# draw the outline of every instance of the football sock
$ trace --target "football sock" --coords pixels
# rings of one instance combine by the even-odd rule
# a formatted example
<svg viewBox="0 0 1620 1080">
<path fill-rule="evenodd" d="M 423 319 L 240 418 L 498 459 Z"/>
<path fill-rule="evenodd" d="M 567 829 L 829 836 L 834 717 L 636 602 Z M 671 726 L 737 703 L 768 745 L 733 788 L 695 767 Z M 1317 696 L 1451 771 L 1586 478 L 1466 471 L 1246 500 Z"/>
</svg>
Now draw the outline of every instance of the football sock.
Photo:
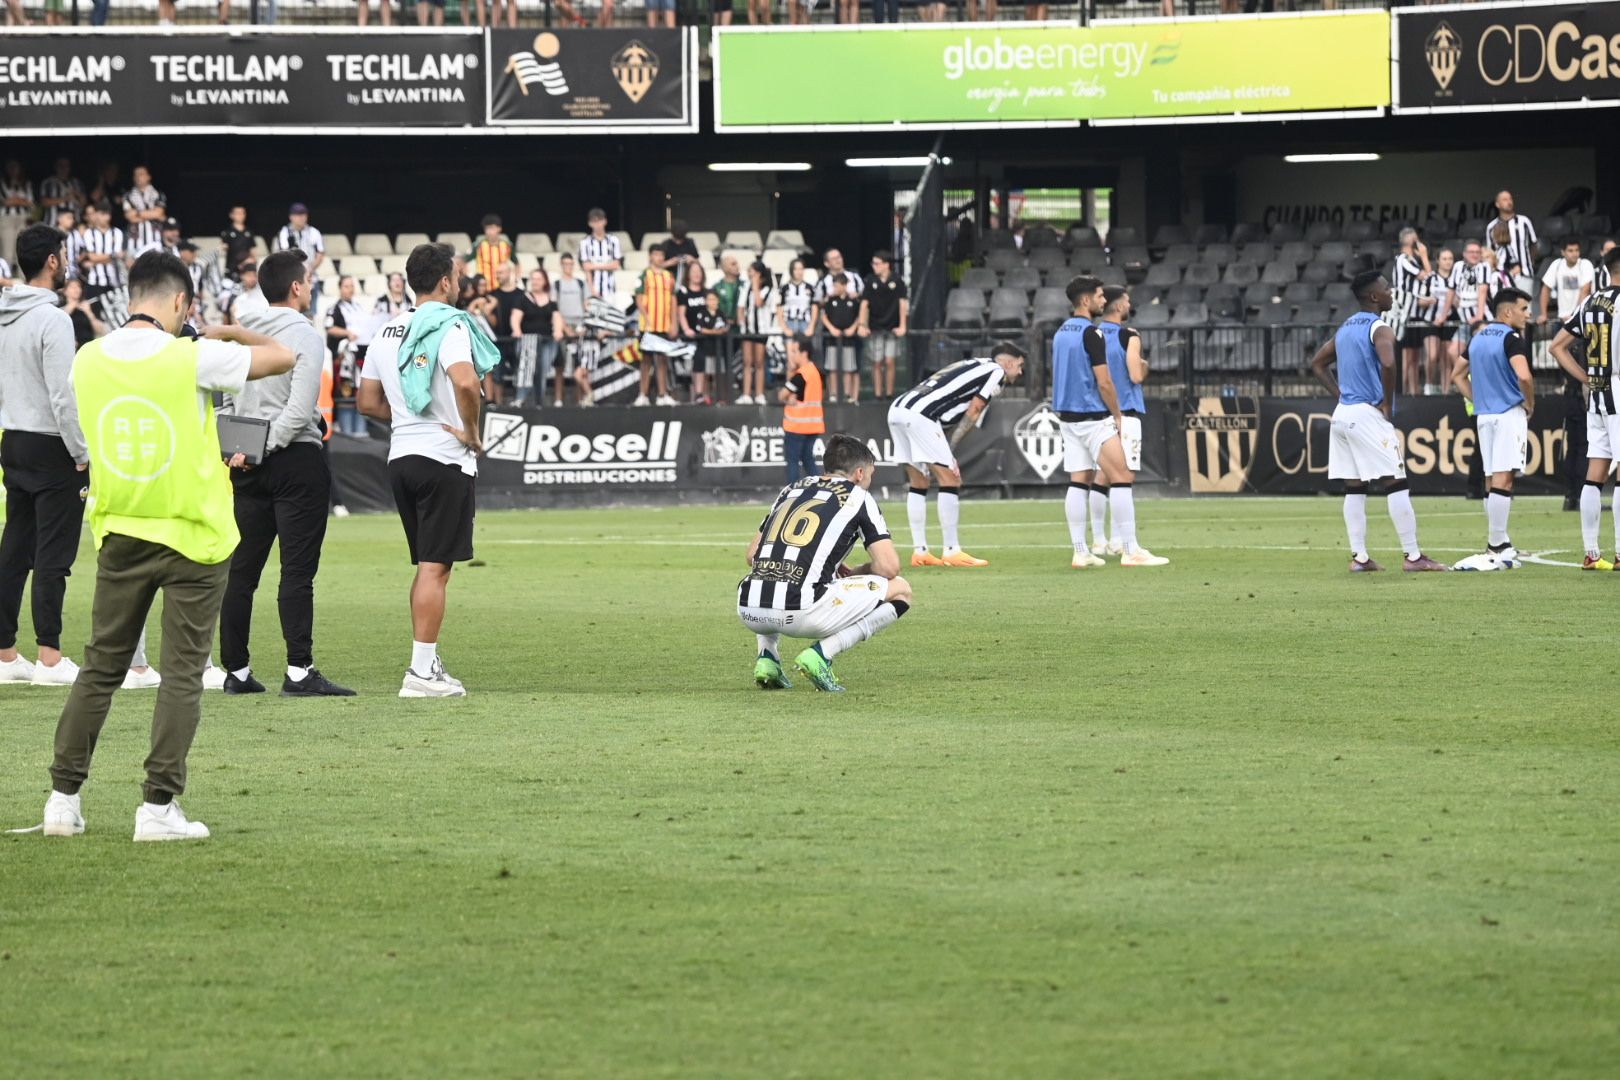
<svg viewBox="0 0 1620 1080">
<path fill-rule="evenodd" d="M 1086 537 L 1088 502 L 1091 495 L 1090 486 L 1072 480 L 1067 489 L 1065 506 L 1068 526 L 1074 551 L 1078 553 L 1086 549 Z"/>
<path fill-rule="evenodd" d="M 1092 540 L 1093 544 L 1102 544 L 1107 542 L 1106 529 L 1106 517 L 1110 501 L 1108 484 L 1093 484 L 1090 489 L 1089 502 L 1089 510 L 1091 522 Z"/>
<path fill-rule="evenodd" d="M 1137 547 L 1133 489 L 1131 484 L 1115 484 L 1110 487 L 1108 499 L 1115 526 L 1120 535 L 1125 554 L 1135 554 Z"/>
<path fill-rule="evenodd" d="M 909 488 L 907 499 L 907 511 L 914 551 L 925 552 L 929 549 L 926 541 L 927 489 Z"/>
<path fill-rule="evenodd" d="M 310 669 L 307 667 L 288 665 L 286 671 L 287 678 L 294 682 L 300 682 L 308 677 Z"/>
<path fill-rule="evenodd" d="M 910 606 L 904 600 L 881 603 L 873 612 L 846 629 L 819 642 L 816 647 L 823 657 L 830 660 L 842 652 L 870 638 L 899 619 Z"/>
<path fill-rule="evenodd" d="M 1387 501 L 1388 512 L 1393 522 L 1405 556 L 1409 559 L 1418 559 L 1422 554 L 1418 542 L 1418 532 L 1416 515 L 1411 503 L 1410 493 L 1405 481 L 1400 481 L 1397 486 L 1388 492 Z"/>
<path fill-rule="evenodd" d="M 1601 486 L 1587 481 L 1582 488 L 1580 498 L 1580 512 L 1583 543 L 1586 555 L 1595 558 L 1599 555 L 1599 535 L 1601 519 Z M 1620 517 L 1617 517 L 1617 548 L 1620 548 Z"/>
<path fill-rule="evenodd" d="M 960 513 L 959 501 L 959 488 L 940 487 L 938 499 L 938 510 L 943 536 L 943 547 L 946 552 L 953 552 L 959 550 L 958 530 Z"/>
<path fill-rule="evenodd" d="M 426 643 L 413 640 L 411 669 L 420 675 L 425 675 L 431 672 L 433 663 L 437 656 L 437 642 Z"/>
<path fill-rule="evenodd" d="M 774 660 L 779 659 L 779 635 L 774 634 L 770 635 L 756 635 L 760 656 Z"/>
<path fill-rule="evenodd" d="M 146 649 L 146 635 L 143 629 L 129 664 L 130 668 L 143 668 L 150 667 Z"/>
<path fill-rule="evenodd" d="M 1508 543 L 1508 521 L 1512 503 L 1511 493 L 1493 487 L 1488 493 L 1485 506 L 1488 525 L 1488 544 L 1493 547 L 1499 547 Z"/>
<path fill-rule="evenodd" d="M 1365 562 L 1369 558 L 1366 546 L 1367 523 L 1366 500 L 1366 492 L 1350 492 L 1345 493 L 1343 511 L 1352 557 L 1358 561 Z"/>
</svg>

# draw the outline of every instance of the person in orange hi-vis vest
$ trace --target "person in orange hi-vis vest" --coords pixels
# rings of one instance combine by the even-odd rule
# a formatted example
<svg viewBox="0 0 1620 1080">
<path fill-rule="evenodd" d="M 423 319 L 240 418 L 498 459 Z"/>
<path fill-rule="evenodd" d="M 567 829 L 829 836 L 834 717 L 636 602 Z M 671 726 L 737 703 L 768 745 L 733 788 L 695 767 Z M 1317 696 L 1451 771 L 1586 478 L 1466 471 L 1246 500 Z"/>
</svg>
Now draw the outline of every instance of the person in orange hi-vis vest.
<svg viewBox="0 0 1620 1080">
<path fill-rule="evenodd" d="M 803 477 L 820 474 L 815 455 L 815 441 L 826 431 L 823 408 L 823 375 L 813 360 L 811 339 L 806 334 L 796 333 L 787 337 L 787 360 L 789 377 L 786 386 L 779 391 L 779 398 L 785 405 L 783 425 L 787 475 L 787 482 L 791 484 Z"/>
<path fill-rule="evenodd" d="M 326 456 L 329 469 L 331 464 L 331 440 L 334 428 L 334 373 L 330 364 L 323 364 L 322 369 L 321 382 L 317 406 L 324 423 L 323 444 L 323 452 Z M 349 513 L 340 496 L 335 474 L 330 491 L 330 509 L 337 517 L 348 517 Z"/>
</svg>

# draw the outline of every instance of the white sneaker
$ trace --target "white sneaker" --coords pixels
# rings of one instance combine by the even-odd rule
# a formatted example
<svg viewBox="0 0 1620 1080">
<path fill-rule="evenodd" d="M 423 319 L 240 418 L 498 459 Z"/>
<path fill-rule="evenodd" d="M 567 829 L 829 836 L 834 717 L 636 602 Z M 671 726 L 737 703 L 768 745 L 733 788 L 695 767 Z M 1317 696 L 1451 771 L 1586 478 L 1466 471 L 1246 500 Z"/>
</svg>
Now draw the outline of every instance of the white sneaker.
<svg viewBox="0 0 1620 1080">
<path fill-rule="evenodd" d="M 210 831 L 204 823 L 189 821 L 176 800 L 164 806 L 143 803 L 137 811 L 133 839 L 137 842 L 205 839 L 210 837 Z"/>
<path fill-rule="evenodd" d="M 202 682 L 204 690 L 223 690 L 228 674 L 222 669 L 212 664 L 210 660 L 202 676 Z"/>
<path fill-rule="evenodd" d="M 348 518 L 352 514 L 344 504 L 338 504 L 333 507 L 332 513 L 335 518 Z"/>
<path fill-rule="evenodd" d="M 755 400 L 753 397 L 746 395 L 742 395 L 735 399 L 734 404 L 741 405 L 751 405 L 755 404 Z"/>
<path fill-rule="evenodd" d="M 1107 545 L 1106 550 L 1106 554 L 1114 556 L 1122 556 L 1124 553 L 1124 547 L 1122 541 L 1116 540 L 1110 540 Z"/>
<path fill-rule="evenodd" d="M 1143 567 L 1167 565 L 1170 560 L 1165 557 L 1156 556 L 1146 549 L 1138 548 L 1137 552 L 1122 555 L 1120 565 L 1124 567 Z"/>
<path fill-rule="evenodd" d="M 1106 560 L 1090 553 L 1085 551 L 1076 551 L 1070 565 L 1075 569 L 1084 569 L 1107 566 Z"/>
<path fill-rule="evenodd" d="M 577 402 L 578 406 L 583 408 L 594 407 L 596 403 L 592 397 L 584 397 Z"/>
<path fill-rule="evenodd" d="M 640 407 L 650 406 L 650 399 L 644 394 L 642 395 L 638 395 L 632 403 L 633 406 Z"/>
<path fill-rule="evenodd" d="M 67 795 L 53 791 L 45 805 L 43 819 L 43 832 L 45 836 L 63 837 L 79 835 L 85 831 L 85 822 L 81 812 L 81 799 L 79 794 Z"/>
<path fill-rule="evenodd" d="M 7 662 L 0 662 L 0 684 L 31 684 L 35 665 L 20 655 L 15 660 Z"/>
<path fill-rule="evenodd" d="M 661 406 L 675 406 L 677 403 L 675 399 L 668 395 L 661 395 L 656 400 L 656 405 Z"/>
<path fill-rule="evenodd" d="M 414 669 L 407 669 L 399 695 L 402 698 L 434 698 L 466 696 L 465 688 L 459 681 L 448 675 L 441 663 L 435 661 L 432 670 L 425 676 L 417 673 Z"/>
<path fill-rule="evenodd" d="M 1106 542 L 1095 542 L 1090 546 L 1090 551 L 1093 556 L 1101 557 L 1108 553 L 1108 546 Z"/>
<path fill-rule="evenodd" d="M 30 684 L 36 686 L 69 686 L 73 684 L 79 672 L 79 666 L 64 655 L 55 666 L 49 667 L 35 663 Z"/>
<path fill-rule="evenodd" d="M 564 400 L 559 398 L 559 399 L 554 400 L 554 408 L 560 408 L 564 407 Z"/>
<path fill-rule="evenodd" d="M 132 668 L 128 671 L 122 684 L 122 689 L 127 690 L 154 689 L 161 685 L 161 677 L 155 668 L 147 667 L 144 672 L 138 672 Z"/>
</svg>

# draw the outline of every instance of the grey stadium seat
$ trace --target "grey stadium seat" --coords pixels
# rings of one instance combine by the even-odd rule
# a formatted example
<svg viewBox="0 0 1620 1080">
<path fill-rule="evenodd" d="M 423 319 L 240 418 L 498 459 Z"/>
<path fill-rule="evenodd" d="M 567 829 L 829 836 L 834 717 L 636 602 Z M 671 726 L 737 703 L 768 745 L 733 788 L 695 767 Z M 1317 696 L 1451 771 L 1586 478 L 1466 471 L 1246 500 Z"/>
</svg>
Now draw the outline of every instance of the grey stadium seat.
<svg viewBox="0 0 1620 1080">
<path fill-rule="evenodd" d="M 1257 308 L 1273 304 L 1277 294 L 1276 288 L 1263 282 L 1255 281 L 1247 286 L 1244 291 L 1244 298 L 1246 306 L 1252 308 Z M 1283 306 L 1286 310 L 1286 305 L 1278 305 Z"/>
<path fill-rule="evenodd" d="M 1305 239 L 1310 243 L 1318 246 L 1324 243 L 1335 240 L 1339 234 L 1339 228 L 1335 223 L 1324 221 L 1317 221 L 1308 226 L 1305 233 Z"/>
<path fill-rule="evenodd" d="M 1145 271 L 1151 262 L 1148 250 L 1145 246 L 1136 245 L 1111 249 L 1111 264 L 1131 272 L 1138 272 Z"/>
<path fill-rule="evenodd" d="M 1169 325 L 1171 312 L 1169 306 L 1162 304 L 1137 307 L 1133 323 L 1136 328 L 1146 328 L 1163 327 Z"/>
<path fill-rule="evenodd" d="M 1203 302 L 1179 305 L 1173 309 L 1170 322 L 1173 326 L 1183 327 L 1202 326 L 1207 324 L 1210 320 L 1209 312 Z"/>
<path fill-rule="evenodd" d="M 1293 263 L 1297 266 L 1302 266 L 1311 261 L 1315 255 L 1315 248 L 1310 244 L 1304 241 L 1291 241 L 1282 244 L 1278 251 L 1277 260 Z"/>
<path fill-rule="evenodd" d="M 1341 240 L 1331 240 L 1321 244 L 1317 249 L 1315 257 L 1317 261 L 1341 264 L 1350 258 L 1353 253 L 1353 247 L 1349 242 Z"/>
<path fill-rule="evenodd" d="M 1104 266 L 1098 268 L 1095 275 L 1102 281 L 1105 286 L 1113 285 L 1120 286 L 1127 286 L 1127 281 L 1124 269 L 1118 266 Z"/>
<path fill-rule="evenodd" d="M 1258 241 L 1245 244 L 1238 250 L 1238 257 L 1240 261 L 1252 263 L 1259 268 L 1274 260 L 1276 248 L 1268 242 Z"/>
<path fill-rule="evenodd" d="M 1158 247 L 1166 247 L 1190 242 L 1190 234 L 1186 228 L 1180 225 L 1165 224 L 1158 227 L 1154 234 L 1152 245 Z"/>
<path fill-rule="evenodd" d="M 1063 246 L 1070 251 L 1088 248 L 1098 248 L 1102 246 L 1100 238 L 1096 230 L 1089 226 L 1077 226 L 1070 227 L 1064 238 Z"/>
<path fill-rule="evenodd" d="M 1312 326 L 1326 325 L 1331 322 L 1332 312 L 1329 304 L 1319 301 L 1300 305 L 1295 314 L 1295 323 Z"/>
<path fill-rule="evenodd" d="M 959 287 L 966 289 L 974 289 L 987 292 L 997 287 L 999 283 L 997 274 L 993 269 L 986 267 L 972 267 L 963 272 Z"/>
<path fill-rule="evenodd" d="M 1248 243 L 1266 240 L 1266 231 L 1261 225 L 1250 223 L 1240 223 L 1233 227 L 1231 242 L 1239 246 Z"/>
<path fill-rule="evenodd" d="M 1003 273 L 1013 268 L 1024 264 L 1024 256 L 1014 248 L 1006 248 L 989 251 L 985 259 L 985 267 Z"/>
<path fill-rule="evenodd" d="M 1167 247 L 1161 261 L 1169 264 L 1181 266 L 1189 265 L 1198 261 L 1198 252 L 1196 246 L 1189 243 L 1178 243 Z"/>
<path fill-rule="evenodd" d="M 1160 302 L 1164 294 L 1164 289 L 1158 286 L 1146 284 L 1138 284 L 1130 288 L 1130 294 L 1133 306 L 1139 308 Z"/>
<path fill-rule="evenodd" d="M 1287 304 L 1296 305 L 1310 303 L 1319 299 L 1318 285 L 1304 282 L 1292 282 L 1285 287 L 1282 294 L 1283 299 Z"/>
<path fill-rule="evenodd" d="M 1376 239 L 1378 235 L 1378 227 L 1370 221 L 1355 221 L 1346 224 L 1343 231 L 1343 238 L 1348 241 L 1357 243 Z"/>
<path fill-rule="evenodd" d="M 1195 263 L 1188 266 L 1183 277 L 1183 282 L 1207 287 L 1217 284 L 1221 279 L 1221 274 L 1218 268 L 1209 264 Z"/>
<path fill-rule="evenodd" d="M 1200 261 L 1224 267 L 1236 260 L 1236 248 L 1228 242 L 1216 242 L 1205 247 L 1200 258 Z"/>
<path fill-rule="evenodd" d="M 1267 283 L 1280 286 L 1288 284 L 1297 279 L 1297 270 L 1294 263 L 1286 261 L 1274 261 L 1267 264 L 1262 272 L 1261 279 Z"/>
<path fill-rule="evenodd" d="M 1150 266 L 1143 283 L 1161 287 L 1168 287 L 1181 283 L 1181 273 L 1178 267 L 1161 263 Z"/>
<path fill-rule="evenodd" d="M 1281 244 L 1296 241 L 1303 241 L 1304 237 L 1303 231 L 1299 225 L 1289 222 L 1280 222 L 1273 225 L 1266 236 L 1271 242 Z"/>
<path fill-rule="evenodd" d="M 1042 247 L 1031 252 L 1028 261 L 1029 266 L 1040 271 L 1048 271 L 1067 266 L 1067 259 L 1061 248 L 1051 247 Z"/>
<path fill-rule="evenodd" d="M 1260 268 L 1251 262 L 1234 262 L 1227 266 L 1222 279 L 1228 283 L 1240 286 L 1249 286 L 1260 280 Z"/>
<path fill-rule="evenodd" d="M 1322 292 L 1321 299 L 1337 307 L 1345 305 L 1354 305 L 1355 301 L 1350 285 L 1347 281 L 1334 281 L 1326 285 Z"/>
<path fill-rule="evenodd" d="M 991 296 L 989 311 L 989 325 L 996 328 L 1020 328 L 1026 324 L 1027 299 L 1022 291 L 1002 288 L 995 291 Z"/>
<path fill-rule="evenodd" d="M 1054 228 L 1046 225 L 1037 225 L 1026 229 L 1025 242 L 1025 249 L 1029 251 L 1049 247 L 1060 247 L 1061 239 Z"/>
<path fill-rule="evenodd" d="M 1293 316 L 1289 304 L 1267 303 L 1257 307 L 1257 312 L 1249 321 L 1252 325 L 1269 326 L 1276 326 L 1285 325 L 1291 322 Z"/>
<path fill-rule="evenodd" d="M 1107 246 L 1111 251 L 1123 247 L 1140 246 L 1142 242 L 1139 230 L 1133 226 L 1118 225 L 1111 227 L 1107 236 Z"/>
<path fill-rule="evenodd" d="M 1038 270 L 1028 267 L 1017 267 L 1007 272 L 1002 281 L 1002 287 L 1021 290 L 1027 293 L 1032 292 L 1041 286 L 1041 276 Z"/>
<path fill-rule="evenodd" d="M 1056 321 L 1060 322 L 1071 316 L 1073 310 L 1062 290 L 1042 289 L 1035 294 L 1032 321 L 1038 324 Z"/>
<path fill-rule="evenodd" d="M 1163 301 L 1173 309 L 1192 304 L 1201 303 L 1204 298 L 1204 291 L 1200 286 L 1182 284 L 1171 287 L 1167 290 Z"/>
<path fill-rule="evenodd" d="M 1219 224 L 1205 224 L 1197 227 L 1193 236 L 1193 241 L 1200 245 L 1210 245 L 1226 243 L 1228 239 L 1228 231 L 1225 225 Z"/>
<path fill-rule="evenodd" d="M 1324 285 L 1330 282 L 1339 280 L 1340 276 L 1339 266 L 1333 263 L 1311 262 L 1305 266 L 1300 279 L 1316 285 Z"/>
</svg>

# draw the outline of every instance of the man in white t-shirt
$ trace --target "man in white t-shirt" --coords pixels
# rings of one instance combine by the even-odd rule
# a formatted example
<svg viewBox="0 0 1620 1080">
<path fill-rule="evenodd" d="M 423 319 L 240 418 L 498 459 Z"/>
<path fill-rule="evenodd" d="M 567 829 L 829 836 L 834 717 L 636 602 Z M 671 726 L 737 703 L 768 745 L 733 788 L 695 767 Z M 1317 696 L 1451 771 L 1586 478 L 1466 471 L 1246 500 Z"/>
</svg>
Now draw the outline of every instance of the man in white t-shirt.
<svg viewBox="0 0 1620 1080">
<path fill-rule="evenodd" d="M 462 272 L 462 260 L 448 244 L 417 245 L 407 258 L 406 279 L 420 306 L 393 319 L 376 334 L 369 348 L 356 396 L 360 413 L 391 425 L 389 467 L 392 489 L 416 573 L 410 595 L 413 629 L 412 659 L 399 696 L 412 698 L 465 696 L 463 685 L 446 672 L 436 649 L 446 605 L 447 585 L 454 563 L 473 558 L 474 487 L 480 443 L 481 392 L 466 323 L 452 322 L 439 340 L 436 356 L 405 357 L 402 364 L 429 369 L 430 399 L 421 413 L 411 411 L 402 377 L 400 352 L 413 319 L 438 313 L 437 305 L 454 305 Z"/>
<path fill-rule="evenodd" d="M 1545 323 L 1555 316 L 1548 300 L 1556 301 L 1556 321 L 1567 321 L 1594 288 L 1595 274 L 1592 264 L 1582 257 L 1581 242 L 1573 237 L 1563 241 L 1561 260 L 1548 266 L 1541 281 L 1538 323 Z"/>
</svg>

